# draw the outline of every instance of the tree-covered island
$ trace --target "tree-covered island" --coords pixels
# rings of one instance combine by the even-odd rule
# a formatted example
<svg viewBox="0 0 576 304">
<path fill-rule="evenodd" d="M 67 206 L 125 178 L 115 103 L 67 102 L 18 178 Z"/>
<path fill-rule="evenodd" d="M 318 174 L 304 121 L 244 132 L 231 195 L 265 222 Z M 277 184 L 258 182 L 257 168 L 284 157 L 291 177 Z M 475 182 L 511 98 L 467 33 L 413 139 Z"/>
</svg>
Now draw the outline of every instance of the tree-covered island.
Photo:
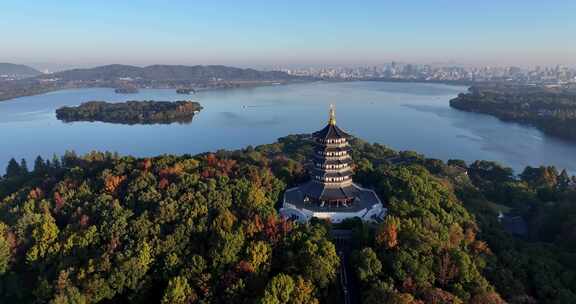
<svg viewBox="0 0 576 304">
<path fill-rule="evenodd" d="M 130 101 L 123 103 L 111 103 L 100 101 L 90 101 L 82 104 L 76 107 L 62 107 L 56 110 L 56 115 L 58 119 L 66 122 L 83 121 L 95 121 L 124 124 L 159 124 L 182 123 L 190 123 L 195 115 L 202 109 L 201 105 L 197 102 L 191 101 L 178 101 L 174 102 L 162 101 Z"/>
<path fill-rule="evenodd" d="M 576 141 L 576 91 L 554 87 L 501 85 L 490 85 L 474 86 L 470 88 L 468 93 L 463 93 L 450 101 L 451 107 L 466 111 L 490 114 L 502 120 L 532 125 L 548 134 L 570 140 Z"/>
<path fill-rule="evenodd" d="M 120 94 L 135 94 L 139 92 L 138 88 L 136 87 L 121 87 L 115 89 L 115 93 Z"/>
</svg>

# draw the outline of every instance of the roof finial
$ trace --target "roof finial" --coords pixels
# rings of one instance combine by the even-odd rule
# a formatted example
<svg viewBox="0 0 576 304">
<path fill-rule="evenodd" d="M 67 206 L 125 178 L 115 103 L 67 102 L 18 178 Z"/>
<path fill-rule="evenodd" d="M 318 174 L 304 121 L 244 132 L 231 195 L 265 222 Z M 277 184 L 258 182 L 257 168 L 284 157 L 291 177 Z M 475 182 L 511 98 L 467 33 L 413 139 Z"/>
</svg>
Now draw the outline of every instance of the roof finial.
<svg viewBox="0 0 576 304">
<path fill-rule="evenodd" d="M 330 104 L 329 120 L 329 124 L 332 125 L 336 125 L 335 111 L 335 107 L 334 104 Z"/>
</svg>

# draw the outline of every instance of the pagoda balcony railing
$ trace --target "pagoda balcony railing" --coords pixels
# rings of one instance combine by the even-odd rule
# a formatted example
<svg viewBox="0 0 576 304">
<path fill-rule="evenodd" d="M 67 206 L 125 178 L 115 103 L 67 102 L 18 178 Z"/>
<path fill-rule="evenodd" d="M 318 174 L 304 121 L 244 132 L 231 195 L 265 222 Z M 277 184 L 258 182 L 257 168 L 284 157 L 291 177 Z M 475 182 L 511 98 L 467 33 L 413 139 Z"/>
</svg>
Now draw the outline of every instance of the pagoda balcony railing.
<svg viewBox="0 0 576 304">
<path fill-rule="evenodd" d="M 352 164 L 348 163 L 344 163 L 334 164 L 329 165 L 325 163 L 321 162 L 314 162 L 314 166 L 317 168 L 324 169 L 333 170 L 337 170 L 345 168 L 350 168 Z"/>
<path fill-rule="evenodd" d="M 345 167 L 339 168 L 321 168 L 323 171 L 331 173 L 339 173 L 343 172 L 352 171 L 351 167 L 349 166 Z"/>
<path fill-rule="evenodd" d="M 337 139 L 330 139 L 326 140 L 322 139 L 317 139 L 316 142 L 320 144 L 327 145 L 347 145 L 348 143 L 348 141 L 344 138 L 341 138 Z"/>
<path fill-rule="evenodd" d="M 314 156 L 314 158 L 321 161 L 328 160 L 346 160 L 351 159 L 351 158 L 350 154 L 343 155 L 337 156 L 329 156 L 317 153 Z"/>
<path fill-rule="evenodd" d="M 335 157 L 348 156 L 348 155 L 347 151 L 328 152 L 320 151 L 316 151 L 316 154 L 319 155 L 327 157 Z"/>
<path fill-rule="evenodd" d="M 350 145 L 347 143 L 342 143 L 338 144 L 321 144 L 327 147 L 336 148 L 340 148 L 347 147 Z"/>
<path fill-rule="evenodd" d="M 316 181 L 322 182 L 323 184 L 332 185 L 337 185 L 345 183 L 350 181 L 351 183 L 352 179 L 352 176 L 350 175 L 348 176 L 336 177 L 328 178 L 319 176 L 315 176 Z"/>
<path fill-rule="evenodd" d="M 344 160 L 351 159 L 350 155 L 345 155 L 343 156 L 324 156 L 324 159 L 327 160 Z"/>
</svg>

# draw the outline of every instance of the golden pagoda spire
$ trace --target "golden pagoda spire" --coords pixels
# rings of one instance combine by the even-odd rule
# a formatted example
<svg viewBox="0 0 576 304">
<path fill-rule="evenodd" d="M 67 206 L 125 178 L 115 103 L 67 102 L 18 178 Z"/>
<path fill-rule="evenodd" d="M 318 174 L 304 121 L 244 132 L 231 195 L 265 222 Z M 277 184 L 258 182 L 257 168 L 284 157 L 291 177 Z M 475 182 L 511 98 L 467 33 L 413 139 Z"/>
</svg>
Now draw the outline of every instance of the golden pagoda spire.
<svg viewBox="0 0 576 304">
<path fill-rule="evenodd" d="M 330 104 L 329 119 L 329 124 L 332 125 L 336 125 L 335 110 L 335 108 L 333 104 Z"/>
</svg>

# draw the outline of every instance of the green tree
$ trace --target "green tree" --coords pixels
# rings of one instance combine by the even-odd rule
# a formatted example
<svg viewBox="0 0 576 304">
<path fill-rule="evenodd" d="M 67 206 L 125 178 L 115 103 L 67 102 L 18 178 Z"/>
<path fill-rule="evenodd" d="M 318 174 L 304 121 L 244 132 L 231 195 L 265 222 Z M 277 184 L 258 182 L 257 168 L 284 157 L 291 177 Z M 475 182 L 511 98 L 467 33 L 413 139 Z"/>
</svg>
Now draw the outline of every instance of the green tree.
<svg viewBox="0 0 576 304">
<path fill-rule="evenodd" d="M 88 303 L 86 296 L 82 294 L 78 288 L 71 286 L 67 286 L 59 293 L 56 296 L 51 302 L 53 304 L 84 304 Z"/>
<path fill-rule="evenodd" d="M 38 222 L 35 223 L 32 229 L 31 239 L 33 240 L 33 244 L 31 248 L 27 251 L 26 255 L 26 259 L 30 262 L 34 262 L 38 259 L 45 257 L 50 251 L 55 243 L 59 233 L 59 230 L 55 222 L 55 219 L 48 213 L 43 213 L 39 218 Z"/>
<path fill-rule="evenodd" d="M 362 281 L 370 281 L 374 279 L 379 275 L 382 270 L 382 263 L 381 263 L 373 249 L 369 247 L 366 247 L 354 255 L 354 262 L 358 277 Z"/>
<path fill-rule="evenodd" d="M 263 241 L 259 241 L 255 242 L 251 242 L 247 249 L 248 260 L 251 264 L 257 273 L 265 269 L 267 269 L 270 261 L 272 252 L 271 250 L 271 246 L 267 243 Z"/>
<path fill-rule="evenodd" d="M 302 250 L 300 259 L 304 266 L 303 268 L 305 277 L 311 280 L 321 288 L 327 287 L 329 283 L 333 282 L 335 280 L 340 260 L 337 254 L 333 243 L 325 239 L 321 239 L 315 242 L 311 240 L 306 241 Z"/>
<path fill-rule="evenodd" d="M 39 156 L 35 159 L 34 166 L 34 173 L 36 174 L 40 174 L 45 173 L 45 172 L 47 168 L 45 161 L 43 160 L 41 156 Z"/>
<path fill-rule="evenodd" d="M 162 300 L 162 304 L 184 304 L 193 302 L 196 300 L 196 296 L 191 288 L 188 283 L 187 277 L 180 276 L 176 276 L 169 280 L 168 286 L 166 288 Z"/>
<path fill-rule="evenodd" d="M 20 164 L 20 171 L 22 175 L 29 173 L 29 169 L 28 168 L 26 159 L 22 158 Z"/>
<path fill-rule="evenodd" d="M 10 262 L 11 256 L 11 250 L 9 242 L 6 236 L 7 236 L 7 227 L 4 223 L 0 222 L 0 276 L 6 272 L 8 270 Z"/>
<path fill-rule="evenodd" d="M 5 178 L 11 178 L 20 176 L 21 174 L 21 168 L 17 161 L 13 158 L 11 158 L 7 166 Z"/>
<path fill-rule="evenodd" d="M 272 278 L 272 279 L 268 284 L 265 289 L 263 298 L 260 301 L 260 303 L 265 304 L 279 304 L 290 303 L 291 296 L 294 290 L 295 286 L 294 281 L 291 276 L 282 273 Z"/>
</svg>

